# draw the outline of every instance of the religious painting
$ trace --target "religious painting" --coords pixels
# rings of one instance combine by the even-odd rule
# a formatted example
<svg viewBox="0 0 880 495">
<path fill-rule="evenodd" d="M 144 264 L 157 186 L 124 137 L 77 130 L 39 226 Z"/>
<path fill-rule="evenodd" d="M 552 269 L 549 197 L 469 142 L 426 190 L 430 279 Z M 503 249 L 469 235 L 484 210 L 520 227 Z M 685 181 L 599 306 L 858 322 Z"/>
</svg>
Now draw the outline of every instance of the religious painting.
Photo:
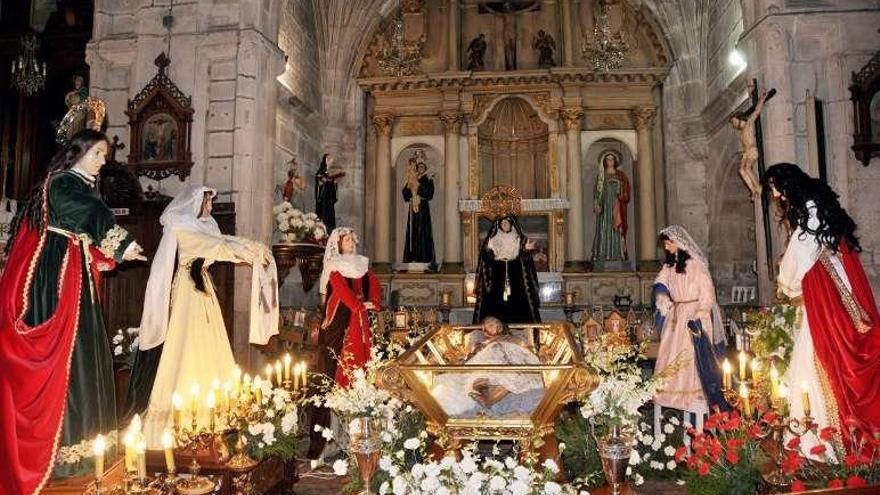
<svg viewBox="0 0 880 495">
<path fill-rule="evenodd" d="M 175 155 L 177 144 L 177 135 L 178 135 L 176 122 L 173 116 L 167 113 L 158 113 L 151 116 L 144 122 L 142 130 L 142 161 L 167 161 L 172 159 Z"/>
<path fill-rule="evenodd" d="M 550 271 L 550 225 L 549 216 L 544 213 L 528 214 L 530 213 L 524 213 L 517 217 L 517 218 L 527 238 L 534 241 L 536 245 L 536 250 L 533 255 L 536 271 L 541 272 L 546 272 Z M 479 240 L 485 239 L 493 223 L 488 219 L 480 217 L 479 222 Z"/>
<path fill-rule="evenodd" d="M 867 166 L 873 157 L 880 156 L 880 51 L 878 51 L 866 65 L 852 75 L 852 82 L 849 88 L 854 107 L 854 129 L 852 149 L 856 157 L 863 165 Z"/>
<path fill-rule="evenodd" d="M 190 139 L 193 115 L 194 111 L 189 97 L 184 95 L 168 76 L 167 71 L 170 61 L 163 52 L 154 62 L 158 69 L 157 73 L 135 97 L 129 101 L 126 114 L 129 118 L 130 136 L 130 151 L 127 162 L 136 175 L 160 180 L 176 174 L 182 182 L 188 176 L 193 164 L 190 146 Z"/>
</svg>

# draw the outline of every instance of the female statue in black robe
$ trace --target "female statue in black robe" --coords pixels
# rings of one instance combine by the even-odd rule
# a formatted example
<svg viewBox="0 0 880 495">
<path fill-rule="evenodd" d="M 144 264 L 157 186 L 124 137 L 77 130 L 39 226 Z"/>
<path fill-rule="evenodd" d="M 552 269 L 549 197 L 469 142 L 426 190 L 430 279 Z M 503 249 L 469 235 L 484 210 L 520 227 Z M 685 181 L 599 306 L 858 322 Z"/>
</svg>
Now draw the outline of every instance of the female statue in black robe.
<svg viewBox="0 0 880 495">
<path fill-rule="evenodd" d="M 433 199 L 434 193 L 434 179 L 427 174 L 427 165 L 423 162 L 417 162 L 415 158 L 410 158 L 407 172 L 406 183 L 402 190 L 403 198 L 407 205 L 407 225 L 403 259 L 404 263 L 427 263 L 432 271 L 436 268 L 435 255 L 429 201 Z"/>
<path fill-rule="evenodd" d="M 515 216 L 511 215 L 496 219 L 481 247 L 476 279 L 476 302 L 473 319 L 473 323 L 478 323 L 487 317 L 495 317 L 506 323 L 537 323 L 541 321 L 538 279 L 532 255 L 536 245 L 524 235 L 521 227 Z"/>
<path fill-rule="evenodd" d="M 327 232 L 331 232 L 336 228 L 335 205 L 337 201 L 337 185 L 336 180 L 342 175 L 336 174 L 331 174 L 328 167 L 332 165 L 334 161 L 333 157 L 328 154 L 324 154 L 315 176 L 315 187 L 316 201 L 315 206 L 317 215 L 327 228 Z"/>
</svg>

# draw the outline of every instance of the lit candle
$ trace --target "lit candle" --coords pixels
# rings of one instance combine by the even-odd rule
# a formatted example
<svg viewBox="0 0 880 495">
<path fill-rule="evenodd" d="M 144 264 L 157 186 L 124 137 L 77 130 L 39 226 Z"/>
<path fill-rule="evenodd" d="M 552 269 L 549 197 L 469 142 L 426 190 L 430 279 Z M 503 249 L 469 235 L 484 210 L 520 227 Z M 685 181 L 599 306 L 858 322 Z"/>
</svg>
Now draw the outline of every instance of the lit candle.
<svg viewBox="0 0 880 495">
<path fill-rule="evenodd" d="M 103 478 L 104 470 L 104 463 L 105 439 L 100 433 L 93 442 L 93 447 L 95 459 L 95 477 L 98 481 Z"/>
<path fill-rule="evenodd" d="M 751 362 L 752 384 L 753 388 L 758 387 L 760 363 L 757 359 L 753 359 Z"/>
<path fill-rule="evenodd" d="M 294 368 L 293 385 L 293 390 L 296 391 L 299 389 L 300 385 L 300 376 L 301 376 L 299 371 L 300 365 L 300 363 L 297 363 Z"/>
<path fill-rule="evenodd" d="M 741 382 L 739 389 L 739 393 L 741 398 L 743 414 L 747 418 L 751 417 L 751 408 L 749 398 L 749 391 L 745 383 Z"/>
<path fill-rule="evenodd" d="M 134 439 L 134 433 L 129 428 L 124 435 L 123 441 L 125 452 L 124 459 L 125 472 L 133 472 L 135 469 L 135 462 Z"/>
<path fill-rule="evenodd" d="M 235 392 L 236 398 L 240 394 L 241 390 L 241 381 L 242 373 L 240 368 L 237 365 L 233 370 L 233 381 L 235 388 Z"/>
<path fill-rule="evenodd" d="M 267 364 L 265 370 L 266 377 L 266 381 L 271 385 L 272 385 L 273 379 L 273 368 L 272 364 Z M 281 386 L 280 382 L 276 385 Z"/>
<path fill-rule="evenodd" d="M 301 386 L 305 389 L 307 386 L 307 364 L 306 362 L 302 362 L 300 363 L 301 371 Z"/>
<path fill-rule="evenodd" d="M 274 366 L 276 374 L 276 380 L 280 385 L 282 382 L 282 365 L 280 360 L 275 362 Z"/>
<path fill-rule="evenodd" d="M 174 392 L 172 397 L 173 413 L 173 426 L 176 432 L 180 427 L 181 413 L 183 406 L 183 400 L 180 395 L 176 392 Z"/>
<path fill-rule="evenodd" d="M 728 389 L 732 389 L 732 375 L 731 364 L 729 360 L 725 358 L 722 365 L 723 371 L 723 388 Z"/>
<path fill-rule="evenodd" d="M 801 381 L 801 399 L 805 417 L 809 417 L 811 415 L 811 411 L 809 395 L 808 387 L 806 381 Z"/>
<path fill-rule="evenodd" d="M 209 432 L 214 432 L 215 426 L 215 414 L 216 400 L 213 391 L 207 394 L 207 403 L 209 418 Z"/>
<path fill-rule="evenodd" d="M 192 421 L 195 425 L 197 422 L 199 403 L 199 397 L 200 389 L 199 384 L 194 382 L 192 384 L 190 389 L 192 398 L 191 407 Z"/>
<path fill-rule="evenodd" d="M 226 411 L 230 411 L 230 402 L 231 382 L 225 382 L 223 386 L 223 406 Z"/>
<path fill-rule="evenodd" d="M 174 474 L 176 471 L 173 449 L 173 437 L 170 431 L 166 428 L 163 433 L 162 437 L 162 441 L 165 457 L 167 473 Z"/>
<path fill-rule="evenodd" d="M 744 351 L 740 351 L 738 358 L 739 362 L 739 378 L 741 382 L 744 382 L 746 378 L 746 373 L 747 357 Z"/>
<path fill-rule="evenodd" d="M 254 378 L 253 388 L 254 390 L 254 396 L 256 404 L 260 406 L 262 402 L 262 387 L 261 389 L 262 382 L 261 378 L 258 376 Z"/>
<path fill-rule="evenodd" d="M 771 384 L 771 398 L 779 397 L 778 387 L 779 383 L 778 381 L 779 377 L 777 367 L 776 369 L 775 364 L 771 364 L 770 372 L 769 373 Z"/>
<path fill-rule="evenodd" d="M 290 375 L 291 369 L 291 363 L 292 359 L 289 353 L 286 353 L 284 357 L 284 381 L 290 381 L 291 377 Z"/>
<path fill-rule="evenodd" d="M 144 440 L 138 442 L 136 449 L 137 455 L 137 475 L 142 484 L 146 481 L 146 465 L 145 458 L 146 444 Z"/>
<path fill-rule="evenodd" d="M 246 373 L 244 376 L 242 391 L 243 397 L 242 395 L 241 399 L 245 405 L 250 402 L 251 383 L 251 379 L 250 375 Z"/>
</svg>

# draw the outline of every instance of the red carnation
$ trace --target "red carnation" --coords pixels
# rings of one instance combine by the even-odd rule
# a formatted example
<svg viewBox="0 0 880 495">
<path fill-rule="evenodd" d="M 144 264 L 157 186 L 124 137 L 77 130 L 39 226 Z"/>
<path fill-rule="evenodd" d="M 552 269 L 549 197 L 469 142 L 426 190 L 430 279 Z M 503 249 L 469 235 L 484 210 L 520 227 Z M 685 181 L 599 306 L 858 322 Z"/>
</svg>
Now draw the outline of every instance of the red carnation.
<svg viewBox="0 0 880 495">
<path fill-rule="evenodd" d="M 848 468 L 852 468 L 860 464 L 861 460 L 857 454 L 853 453 L 847 454 L 844 458 L 844 463 Z"/>
<path fill-rule="evenodd" d="M 696 455 L 689 455 L 687 459 L 687 465 L 689 469 L 693 469 L 699 461 Z"/>
<path fill-rule="evenodd" d="M 710 415 L 704 424 L 704 428 L 707 429 L 713 430 L 717 427 L 719 419 L 717 414 Z"/>
<path fill-rule="evenodd" d="M 727 448 L 730 449 L 737 449 L 743 446 L 744 445 L 744 441 L 743 439 L 735 438 L 731 438 L 727 440 Z"/>
<path fill-rule="evenodd" d="M 850 488 L 864 487 L 867 486 L 867 481 L 862 477 L 855 475 L 853 475 L 848 478 L 846 482 L 846 486 Z"/>
<path fill-rule="evenodd" d="M 710 469 L 710 467 L 708 463 L 701 463 L 698 469 L 698 474 L 701 476 L 705 476 L 709 473 Z"/>
<path fill-rule="evenodd" d="M 792 452 L 788 452 L 783 460 L 782 466 L 783 470 L 786 474 L 792 474 L 800 469 L 804 461 L 804 459 L 794 451 L 790 451 Z"/>
<path fill-rule="evenodd" d="M 674 456 L 676 463 L 680 463 L 684 457 L 687 453 L 687 448 L 684 446 L 680 446 L 680 447 L 676 449 Z"/>
<path fill-rule="evenodd" d="M 797 450 L 800 445 L 800 437 L 792 437 L 787 444 L 787 448 L 791 450 Z"/>
<path fill-rule="evenodd" d="M 738 464 L 738 463 L 740 459 L 738 452 L 735 450 L 730 450 L 726 453 L 725 457 L 727 461 L 731 464 Z"/>
<path fill-rule="evenodd" d="M 806 490 L 807 489 L 805 484 L 800 480 L 794 480 L 791 485 L 791 492 L 801 492 Z"/>
<path fill-rule="evenodd" d="M 836 433 L 836 429 L 832 427 L 827 427 L 820 429 L 819 434 L 820 439 L 824 441 L 829 442 L 833 439 L 834 434 Z"/>
<path fill-rule="evenodd" d="M 843 482 L 839 479 L 834 479 L 830 481 L 829 482 L 827 488 L 843 488 Z"/>
<path fill-rule="evenodd" d="M 761 436 L 762 430 L 759 424 L 755 423 L 757 424 L 752 424 L 748 429 L 748 435 L 753 438 L 758 438 Z"/>
<path fill-rule="evenodd" d="M 815 446 L 810 449 L 810 453 L 813 455 L 823 455 L 826 451 L 826 447 L 824 444 L 820 444 Z"/>
<path fill-rule="evenodd" d="M 771 412 L 767 412 L 763 414 L 762 419 L 765 423 L 772 423 L 777 417 L 776 413 Z"/>
</svg>

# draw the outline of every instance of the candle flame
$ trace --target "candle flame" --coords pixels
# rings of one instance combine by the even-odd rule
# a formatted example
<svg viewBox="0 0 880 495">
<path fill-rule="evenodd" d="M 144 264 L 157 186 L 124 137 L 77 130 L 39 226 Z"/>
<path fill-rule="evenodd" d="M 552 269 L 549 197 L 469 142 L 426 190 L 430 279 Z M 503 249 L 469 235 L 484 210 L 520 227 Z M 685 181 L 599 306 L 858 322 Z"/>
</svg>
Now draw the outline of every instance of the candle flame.
<svg viewBox="0 0 880 495">
<path fill-rule="evenodd" d="M 162 438 L 163 449 L 168 449 L 173 448 L 173 437 L 169 429 L 166 428 L 163 433 Z"/>
<path fill-rule="evenodd" d="M 103 435 L 99 434 L 96 438 L 93 443 L 93 447 L 94 455 L 98 456 L 104 453 L 106 447 L 106 443 Z"/>
</svg>

